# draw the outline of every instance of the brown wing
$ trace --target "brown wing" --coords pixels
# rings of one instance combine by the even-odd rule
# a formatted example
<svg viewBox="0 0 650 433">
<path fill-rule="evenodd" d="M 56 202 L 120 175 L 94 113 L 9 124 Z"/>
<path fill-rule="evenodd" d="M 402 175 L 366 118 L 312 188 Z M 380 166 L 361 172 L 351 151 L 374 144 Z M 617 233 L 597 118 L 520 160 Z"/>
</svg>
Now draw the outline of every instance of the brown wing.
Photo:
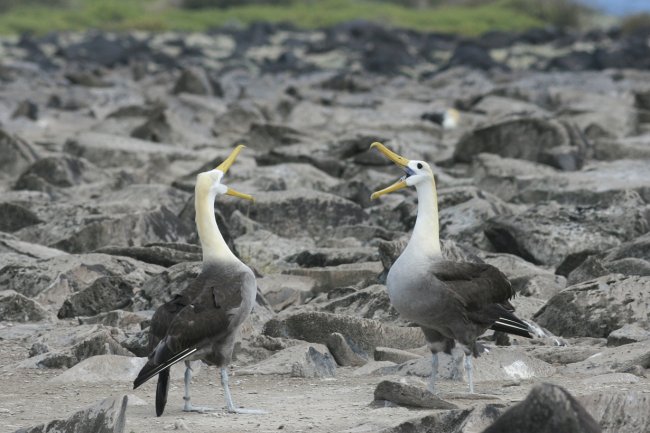
<svg viewBox="0 0 650 433">
<path fill-rule="evenodd" d="M 436 278 L 445 283 L 446 287 L 458 297 L 469 311 L 479 311 L 492 304 L 499 304 L 510 305 L 507 301 L 515 295 L 514 291 L 509 281 L 503 273 L 493 266 L 488 264 L 465 262 L 438 261 L 433 264 L 432 271 Z"/>
</svg>

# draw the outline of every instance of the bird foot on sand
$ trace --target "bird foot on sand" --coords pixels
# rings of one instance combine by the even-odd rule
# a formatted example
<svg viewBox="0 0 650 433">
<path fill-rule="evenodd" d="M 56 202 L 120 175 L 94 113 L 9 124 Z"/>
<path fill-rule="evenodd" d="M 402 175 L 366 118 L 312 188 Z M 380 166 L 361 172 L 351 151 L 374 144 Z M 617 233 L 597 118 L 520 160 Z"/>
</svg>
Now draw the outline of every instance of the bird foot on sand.
<svg viewBox="0 0 650 433">
<path fill-rule="evenodd" d="M 188 403 L 184 405 L 183 411 L 186 412 L 207 413 L 212 412 L 216 412 L 218 409 L 202 406 L 195 406 L 189 403 Z"/>
<path fill-rule="evenodd" d="M 227 412 L 231 413 L 242 414 L 255 414 L 259 415 L 263 414 L 267 414 L 268 412 L 263 410 L 257 409 L 245 408 L 233 407 L 231 408 L 226 408 Z"/>
</svg>

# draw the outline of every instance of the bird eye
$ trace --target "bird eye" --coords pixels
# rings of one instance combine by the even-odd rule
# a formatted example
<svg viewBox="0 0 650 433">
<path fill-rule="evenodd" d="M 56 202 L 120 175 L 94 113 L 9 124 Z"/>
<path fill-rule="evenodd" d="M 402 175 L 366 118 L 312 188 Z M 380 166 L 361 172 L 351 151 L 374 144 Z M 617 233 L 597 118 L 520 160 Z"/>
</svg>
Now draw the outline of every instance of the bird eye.
<svg viewBox="0 0 650 433">
<path fill-rule="evenodd" d="M 424 166 L 420 163 L 418 163 L 417 166 L 418 169 L 422 169 L 423 167 Z"/>
</svg>

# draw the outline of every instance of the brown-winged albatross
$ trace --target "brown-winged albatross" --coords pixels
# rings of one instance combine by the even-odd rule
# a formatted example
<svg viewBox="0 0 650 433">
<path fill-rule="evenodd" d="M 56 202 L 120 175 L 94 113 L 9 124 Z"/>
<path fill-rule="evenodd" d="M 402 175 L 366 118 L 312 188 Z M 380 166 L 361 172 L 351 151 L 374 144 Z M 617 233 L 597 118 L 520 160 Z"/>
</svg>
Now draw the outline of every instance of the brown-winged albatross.
<svg viewBox="0 0 650 433">
<path fill-rule="evenodd" d="M 435 393 L 435 382 L 438 369 L 438 351 L 450 353 L 457 341 L 465 352 L 465 365 L 470 393 L 474 393 L 471 355 L 477 356 L 484 350 L 475 340 L 488 328 L 530 338 L 529 327 L 513 314 L 514 308 L 508 300 L 514 296 L 514 290 L 505 275 L 492 265 L 466 262 L 454 262 L 443 258 L 440 244 L 436 186 L 433 173 L 429 165 L 425 161 L 409 160 L 396 154 L 380 143 L 375 142 L 371 145 L 404 170 L 406 175 L 390 186 L 372 194 L 371 200 L 411 185 L 416 188 L 418 200 L 417 218 L 412 235 L 405 249 L 389 270 L 386 283 L 391 303 L 402 317 L 419 325 L 422 329 L 432 354 L 432 373 L 429 384 L 429 390 Z"/>
<path fill-rule="evenodd" d="M 202 412 L 210 409 L 192 406 L 189 393 L 191 375 L 190 360 L 202 360 L 206 363 L 220 367 L 221 381 L 224 389 L 227 411 L 239 413 L 264 413 L 258 410 L 237 408 L 233 403 L 229 388 L 227 367 L 230 362 L 238 330 L 250 313 L 256 296 L 257 287 L 254 273 L 231 252 L 218 229 L 214 213 L 214 203 L 217 196 L 225 194 L 252 201 L 252 196 L 235 191 L 222 184 L 221 180 L 233 163 L 244 146 L 240 145 L 235 148 L 224 162 L 212 170 L 198 174 L 195 187 L 196 224 L 203 252 L 203 265 L 201 273 L 185 290 L 157 309 L 151 321 L 150 348 L 151 352 L 147 363 L 134 381 L 134 390 L 157 374 L 156 411 L 158 416 L 162 415 L 166 403 L 169 381 L 169 367 L 182 360 L 186 362 L 184 410 Z"/>
</svg>

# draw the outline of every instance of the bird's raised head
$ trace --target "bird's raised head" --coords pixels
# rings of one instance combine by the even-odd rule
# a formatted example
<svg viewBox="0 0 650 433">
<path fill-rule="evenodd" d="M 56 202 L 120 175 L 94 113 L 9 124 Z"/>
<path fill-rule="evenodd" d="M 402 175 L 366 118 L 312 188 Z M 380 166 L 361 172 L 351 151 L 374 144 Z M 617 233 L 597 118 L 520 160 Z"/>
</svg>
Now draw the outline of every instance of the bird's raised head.
<svg viewBox="0 0 650 433">
<path fill-rule="evenodd" d="M 371 199 L 375 199 L 383 195 L 399 190 L 408 186 L 416 186 L 422 182 L 428 181 L 432 181 L 434 178 L 433 172 L 430 166 L 427 162 L 416 160 L 409 160 L 395 153 L 379 142 L 374 142 L 370 147 L 378 150 L 389 159 L 404 170 L 405 175 L 393 184 L 386 188 L 375 192 L 371 195 Z"/>
<path fill-rule="evenodd" d="M 254 201 L 254 199 L 251 195 L 242 193 L 228 187 L 221 182 L 223 178 L 235 161 L 240 152 L 246 146 L 242 145 L 238 145 L 223 162 L 214 169 L 204 172 L 198 174 L 195 190 L 197 197 L 202 194 L 209 194 L 216 198 L 217 195 L 225 194 L 244 199 Z"/>
</svg>

